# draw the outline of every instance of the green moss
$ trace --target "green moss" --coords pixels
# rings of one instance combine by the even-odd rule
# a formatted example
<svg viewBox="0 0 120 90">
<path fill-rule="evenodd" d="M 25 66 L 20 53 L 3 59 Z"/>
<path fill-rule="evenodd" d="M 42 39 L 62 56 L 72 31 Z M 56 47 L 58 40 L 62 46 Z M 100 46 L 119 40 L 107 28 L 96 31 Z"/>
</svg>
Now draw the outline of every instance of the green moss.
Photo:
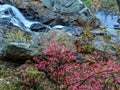
<svg viewBox="0 0 120 90">
<path fill-rule="evenodd" d="M 29 68 L 26 70 L 22 70 L 22 65 L 21 68 L 20 66 L 18 70 L 14 69 L 16 70 L 9 69 L 5 70 L 0 68 L 0 90 L 48 90 L 49 87 L 50 89 L 52 85 L 53 87 L 51 88 L 54 88 L 54 85 L 46 76 L 46 74 L 42 72 L 38 72 L 37 69 L 36 71 L 34 67 L 30 65 L 30 66 L 25 65 L 25 67 Z"/>
<path fill-rule="evenodd" d="M 101 4 L 101 7 L 104 8 L 113 10 L 117 10 L 118 8 L 117 4 L 115 0 L 99 0 Z"/>
<path fill-rule="evenodd" d="M 94 51 L 95 47 L 91 45 L 90 44 L 87 48 L 87 52 L 90 53 Z"/>
<path fill-rule="evenodd" d="M 13 84 L 9 83 L 9 84 L 2 85 L 0 88 L 0 90 L 21 90 L 20 87 L 18 87 Z"/>
<path fill-rule="evenodd" d="M 0 76 L 6 76 L 8 74 L 6 70 L 2 68 L 0 68 Z"/>
<path fill-rule="evenodd" d="M 82 0 L 89 8 L 92 4 L 91 0 Z"/>
<path fill-rule="evenodd" d="M 19 30 L 15 30 L 17 31 L 10 31 L 8 35 L 6 36 L 8 41 L 11 42 L 19 42 L 24 43 L 22 42 L 30 43 L 30 36 L 23 32 Z"/>
</svg>

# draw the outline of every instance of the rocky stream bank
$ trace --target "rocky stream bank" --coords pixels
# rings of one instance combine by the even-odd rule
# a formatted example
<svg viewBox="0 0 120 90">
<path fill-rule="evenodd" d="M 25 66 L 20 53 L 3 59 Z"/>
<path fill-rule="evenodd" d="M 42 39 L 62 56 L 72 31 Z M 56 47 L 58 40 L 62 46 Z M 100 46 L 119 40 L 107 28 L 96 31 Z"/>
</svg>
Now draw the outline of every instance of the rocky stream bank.
<svg viewBox="0 0 120 90">
<path fill-rule="evenodd" d="M 62 42 L 65 46 L 65 47 L 69 47 L 70 46 L 75 47 L 73 51 L 73 52 L 78 51 L 76 55 L 77 57 L 76 59 L 77 63 L 81 63 L 88 62 L 93 63 L 97 62 L 93 56 L 91 55 L 95 51 L 97 51 L 102 56 L 106 55 L 107 57 L 117 55 L 118 57 L 116 58 L 119 58 L 120 52 L 120 48 L 119 50 L 120 45 L 119 41 L 120 33 L 116 34 L 110 33 L 110 28 L 106 29 L 106 25 L 103 20 L 98 20 L 101 19 L 101 12 L 94 14 L 91 11 L 81 0 L 0 0 L 0 59 L 1 57 L 0 64 L 0 90 L 4 88 L 6 89 L 3 90 L 8 90 L 9 86 L 10 88 L 13 82 L 17 87 L 11 90 L 18 90 L 19 84 L 22 86 L 20 90 L 48 90 L 52 90 L 49 88 L 55 88 L 55 86 L 54 82 L 49 81 L 48 76 L 43 72 L 38 72 L 34 66 L 35 61 L 33 61 L 33 57 L 41 54 L 43 49 L 46 49 L 46 44 L 48 44 L 52 41 L 51 38 L 54 37 L 58 42 Z M 32 80 L 30 84 L 26 84 L 27 80 L 26 77 L 30 77 Z M 35 88 L 38 87 L 36 83 L 36 81 L 36 77 L 38 81 L 39 79 L 39 88 Z M 31 87 L 31 83 L 33 86 L 36 85 L 34 89 Z M 19 80 L 20 77 L 24 82 L 20 81 Z M 114 16 L 114 20 L 116 24 L 116 19 Z M 17 83 L 15 84 L 15 82 L 19 82 Z M 44 88 L 41 86 L 45 86 Z M 34 81 L 35 83 L 32 83 Z M 107 20 L 106 23 L 108 22 Z M 94 59 L 93 61 L 91 60 Z"/>
</svg>

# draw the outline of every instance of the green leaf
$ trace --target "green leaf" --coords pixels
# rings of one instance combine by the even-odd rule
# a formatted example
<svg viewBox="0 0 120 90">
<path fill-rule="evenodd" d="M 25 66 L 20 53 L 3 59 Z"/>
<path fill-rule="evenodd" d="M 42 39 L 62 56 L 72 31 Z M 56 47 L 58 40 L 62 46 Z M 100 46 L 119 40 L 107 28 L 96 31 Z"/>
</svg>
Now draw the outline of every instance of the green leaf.
<svg viewBox="0 0 120 90">
<path fill-rule="evenodd" d="M 103 29 L 103 30 L 106 34 L 108 31 L 107 29 Z"/>
<path fill-rule="evenodd" d="M 120 30 L 119 29 L 116 33 L 118 36 L 120 34 Z"/>
</svg>

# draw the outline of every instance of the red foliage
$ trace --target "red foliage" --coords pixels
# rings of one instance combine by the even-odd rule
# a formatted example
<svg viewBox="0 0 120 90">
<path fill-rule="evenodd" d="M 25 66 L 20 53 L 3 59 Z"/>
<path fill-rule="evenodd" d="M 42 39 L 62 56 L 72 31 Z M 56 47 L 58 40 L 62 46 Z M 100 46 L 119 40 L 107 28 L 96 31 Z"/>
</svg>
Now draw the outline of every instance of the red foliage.
<svg viewBox="0 0 120 90">
<path fill-rule="evenodd" d="M 43 52 L 48 58 L 49 59 L 45 59 L 44 56 L 36 57 L 33 59 L 38 63 L 35 65 L 38 70 L 41 70 L 48 73 L 47 74 L 50 76 L 50 79 L 56 82 L 57 86 L 59 85 L 60 88 L 68 88 L 71 90 L 108 90 L 114 90 L 119 88 L 118 86 L 120 83 L 120 64 L 117 64 L 115 60 L 117 58 L 113 57 L 111 58 L 109 57 L 107 61 L 104 61 L 104 57 L 101 56 L 95 52 L 92 54 L 90 59 L 96 59 L 96 62 L 95 62 L 91 64 L 90 62 L 82 63 L 82 64 L 75 62 L 75 58 L 76 58 L 75 54 L 72 52 L 72 48 L 71 47 L 67 47 L 67 48 L 60 43 L 61 42 L 55 42 L 57 41 L 53 38 L 51 42 L 47 47 L 47 49 L 43 50 Z"/>
</svg>

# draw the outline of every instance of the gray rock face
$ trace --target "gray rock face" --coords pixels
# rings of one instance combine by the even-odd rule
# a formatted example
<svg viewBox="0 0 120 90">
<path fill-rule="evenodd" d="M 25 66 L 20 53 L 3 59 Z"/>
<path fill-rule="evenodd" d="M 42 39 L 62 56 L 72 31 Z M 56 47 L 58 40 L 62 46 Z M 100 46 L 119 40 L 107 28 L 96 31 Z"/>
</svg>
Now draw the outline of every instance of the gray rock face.
<svg viewBox="0 0 120 90">
<path fill-rule="evenodd" d="M 56 12 L 58 12 L 62 14 L 62 13 L 71 14 L 77 13 L 81 8 L 81 10 L 86 6 L 79 0 L 43 0 L 43 4 L 47 7 L 51 9 Z"/>
<path fill-rule="evenodd" d="M 3 37 L 2 33 L 0 33 L 0 56 L 2 56 L 2 50 L 5 43 L 5 39 Z"/>
<path fill-rule="evenodd" d="M 65 44 L 66 47 L 70 46 L 74 47 L 75 45 L 74 46 L 75 41 L 75 37 L 71 35 L 70 35 L 66 32 L 58 29 L 55 29 L 51 30 L 48 32 L 42 35 L 41 34 L 40 41 L 41 46 L 43 46 L 43 48 L 46 44 L 47 42 L 48 44 L 51 43 L 51 39 L 54 38 L 56 38 L 54 39 L 58 42 L 62 42 L 64 46 Z"/>
<path fill-rule="evenodd" d="M 8 60 L 12 60 L 15 61 L 20 60 L 17 62 L 25 62 L 23 61 L 31 58 L 31 51 L 27 48 L 26 48 L 24 44 L 24 47 L 20 47 L 19 45 L 15 45 L 11 43 L 9 43 L 3 48 L 2 53 L 4 58 Z"/>
<path fill-rule="evenodd" d="M 68 14 L 72 16 L 73 14 L 75 19 L 75 17 L 78 18 L 82 18 L 84 20 L 90 19 L 89 18 L 91 15 L 91 13 L 89 9 L 85 6 L 81 0 L 44 0 L 42 1 L 44 6 L 45 6 L 51 10 L 58 13 L 63 14 Z"/>
<path fill-rule="evenodd" d="M 35 23 L 31 25 L 30 30 L 32 31 L 43 32 L 41 31 L 45 32 L 51 29 L 52 28 L 48 26 L 41 23 Z"/>
<path fill-rule="evenodd" d="M 76 61 L 80 63 L 84 62 L 83 61 L 83 55 L 82 54 L 78 54 L 76 57 Z"/>
<path fill-rule="evenodd" d="M 51 31 L 45 33 L 41 32 L 34 32 L 31 34 L 27 34 L 26 32 L 19 30 L 20 29 L 12 26 L 11 29 L 6 28 L 2 29 L 0 27 L 0 57 L 1 57 L 7 60 L 11 60 L 19 62 L 23 62 L 28 59 L 30 59 L 32 57 L 40 54 L 42 49 L 47 47 L 45 47 L 45 44 L 48 43 L 52 42 L 51 41 L 51 36 L 55 35 L 54 36 L 57 41 L 59 41 L 60 40 L 64 42 L 66 46 L 72 45 L 73 47 L 74 45 L 74 37 L 69 35 L 65 32 L 60 30 L 54 30 L 56 29 L 50 30 Z"/>
<path fill-rule="evenodd" d="M 10 1 L 12 5 L 14 5 L 18 8 L 24 13 L 28 20 L 30 20 L 32 19 L 28 17 L 34 17 L 34 19 L 39 17 L 39 20 L 37 19 L 39 21 L 42 23 L 46 23 L 45 24 L 53 26 L 57 25 L 68 25 L 72 20 L 72 24 L 77 24 L 79 23 L 75 21 L 78 20 L 83 20 L 89 23 L 93 22 L 93 18 L 94 19 L 91 14 L 90 10 L 86 7 L 81 0 L 16 0 L 12 1 L 14 0 L 8 0 Z M 30 13 L 31 11 L 35 13 Z M 63 23 L 61 24 L 61 22 L 65 22 Z M 26 14 L 27 12 L 27 16 Z M 56 22 L 57 20 L 57 24 Z M 46 7 L 48 8 L 45 8 Z"/>
<path fill-rule="evenodd" d="M 6 0 L 0 0 L 0 4 L 2 4 L 6 3 Z"/>
<path fill-rule="evenodd" d="M 0 29 L 1 33 L 0 31 L 0 45 L 1 43 L 0 48 L 0 58 L 3 58 L 9 60 L 14 60 L 12 61 L 16 60 L 20 60 L 20 62 L 22 62 L 27 59 L 31 58 L 31 51 L 29 49 L 30 43 L 31 42 L 26 40 L 30 40 L 26 38 L 29 37 L 28 35 L 26 36 L 25 32 L 21 31 L 19 31 L 19 29 L 15 27 L 11 27 L 13 28 L 10 28 L 10 30 L 6 28 L 2 29 L 1 27 Z"/>
</svg>

